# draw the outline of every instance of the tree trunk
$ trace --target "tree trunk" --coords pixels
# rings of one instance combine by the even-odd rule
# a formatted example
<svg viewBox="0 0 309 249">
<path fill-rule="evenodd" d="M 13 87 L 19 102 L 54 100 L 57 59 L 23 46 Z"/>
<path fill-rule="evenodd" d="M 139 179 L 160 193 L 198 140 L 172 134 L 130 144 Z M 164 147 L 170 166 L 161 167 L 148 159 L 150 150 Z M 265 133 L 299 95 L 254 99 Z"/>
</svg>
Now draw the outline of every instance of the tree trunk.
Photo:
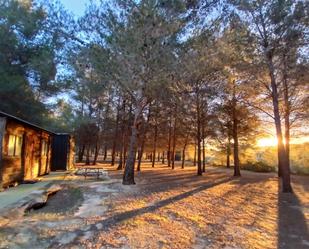
<svg viewBox="0 0 309 249">
<path fill-rule="evenodd" d="M 141 169 L 141 165 L 143 157 L 144 151 L 144 149 L 146 138 L 147 133 L 148 129 L 148 125 L 150 120 L 151 114 L 151 109 L 149 106 L 149 109 L 146 122 L 145 125 L 143 133 L 142 140 L 139 153 L 138 156 L 138 160 L 137 171 L 140 171 Z"/>
<path fill-rule="evenodd" d="M 162 154 L 162 164 L 165 164 L 165 151 L 163 151 Z"/>
<path fill-rule="evenodd" d="M 197 147 L 196 142 L 195 140 L 194 147 L 194 158 L 193 165 L 196 166 L 196 161 L 197 157 L 196 159 L 197 155 L 197 149 L 196 151 Z"/>
<path fill-rule="evenodd" d="M 137 126 L 135 122 L 132 127 L 132 133 L 130 138 L 129 153 L 128 158 L 126 161 L 125 169 L 123 177 L 123 184 L 126 185 L 130 185 L 135 184 L 134 177 L 134 163 L 136 154 L 136 150 L 137 134 Z"/>
<path fill-rule="evenodd" d="M 104 150 L 104 155 L 103 157 L 104 163 L 107 159 L 107 146 L 105 143 Z"/>
<path fill-rule="evenodd" d="M 115 157 L 117 141 L 118 136 L 119 122 L 119 117 L 120 99 L 117 106 L 117 107 L 116 124 L 114 136 L 113 141 L 112 150 L 111 161 L 111 165 L 114 166 L 115 162 Z"/>
<path fill-rule="evenodd" d="M 143 155 L 142 148 L 140 148 L 140 150 L 138 154 L 138 158 L 137 171 L 141 171 L 141 164 Z"/>
<path fill-rule="evenodd" d="M 90 164 L 90 145 L 88 145 L 87 150 L 86 156 L 86 160 L 85 164 L 88 165 Z"/>
<path fill-rule="evenodd" d="M 78 157 L 78 161 L 80 164 L 83 160 L 85 149 L 85 145 L 83 144 L 81 148 L 79 147 Z"/>
<path fill-rule="evenodd" d="M 126 165 L 127 156 L 128 146 L 127 140 L 127 136 L 125 136 L 125 142 L 124 140 L 125 147 L 124 145 L 123 160 L 123 165 Z"/>
<path fill-rule="evenodd" d="M 200 104 L 199 93 L 197 92 L 196 100 L 197 112 L 196 116 L 197 128 L 197 132 L 196 136 L 197 142 L 197 175 L 202 175 L 202 171 L 201 156 L 201 121 L 200 108 Z"/>
<path fill-rule="evenodd" d="M 168 139 L 168 148 L 167 155 L 168 167 L 171 167 L 171 144 L 172 130 L 172 126 L 171 121 L 172 123 L 170 116 L 169 119 L 169 124 Z"/>
<path fill-rule="evenodd" d="M 121 141 L 120 154 L 118 166 L 117 170 L 122 170 L 124 168 L 125 156 L 125 133 L 126 127 L 125 123 L 126 105 L 126 101 L 124 98 L 123 101 L 121 111 Z"/>
<path fill-rule="evenodd" d="M 145 130 L 143 135 L 141 144 L 140 149 L 138 153 L 138 158 L 137 171 L 141 171 L 141 165 L 144 151 L 145 139 L 146 135 L 145 137 Z"/>
<path fill-rule="evenodd" d="M 234 151 L 234 176 L 241 176 L 240 170 L 239 159 L 239 154 L 238 135 L 238 122 L 236 110 L 237 101 L 236 98 L 236 84 L 234 79 L 233 84 L 233 95 L 232 106 L 233 128 L 233 133 L 234 149 L 233 153 Z"/>
<path fill-rule="evenodd" d="M 290 111 L 291 107 L 289 99 L 289 91 L 288 80 L 287 71 L 288 69 L 286 60 L 286 56 L 285 54 L 283 58 L 284 62 L 283 82 L 284 92 L 283 90 L 284 98 L 284 108 L 285 114 L 284 112 L 285 131 L 285 135 L 284 133 L 285 139 L 285 147 L 287 159 L 287 163 L 289 168 L 290 168 Z"/>
<path fill-rule="evenodd" d="M 119 162 L 117 170 L 122 170 L 124 167 L 126 160 L 126 149 L 127 145 L 126 144 L 125 131 L 123 131 L 124 133 L 122 135 L 122 144 L 121 149 Z"/>
<path fill-rule="evenodd" d="M 202 164 L 202 168 L 203 174 L 206 170 L 206 163 L 205 159 L 206 161 L 205 150 L 205 124 L 206 120 L 205 117 L 204 112 L 202 109 L 201 119 L 202 119 L 201 121 L 202 125 L 201 123 L 202 128 L 201 126 L 202 132 L 202 161 L 203 159 Z"/>
<path fill-rule="evenodd" d="M 292 189 L 290 181 L 290 171 L 287 154 L 283 143 L 283 139 L 281 123 L 279 105 L 279 101 L 277 85 L 275 77 L 275 70 L 273 65 L 272 56 L 271 52 L 267 51 L 266 54 L 267 61 L 271 80 L 272 98 L 274 115 L 275 122 L 276 132 L 278 143 L 277 147 L 278 151 L 278 161 L 280 172 L 282 175 L 282 182 L 283 192 L 292 192 Z"/>
<path fill-rule="evenodd" d="M 96 165 L 99 152 L 98 143 L 96 143 L 95 150 L 95 152 L 93 162 L 93 163 L 91 164 Z"/>
<path fill-rule="evenodd" d="M 123 147 L 121 147 L 121 151 L 120 152 L 118 165 L 117 170 L 122 170 L 123 168 Z"/>
<path fill-rule="evenodd" d="M 203 172 L 207 171 L 206 170 L 206 163 L 205 148 L 205 138 L 203 138 L 202 143 L 202 148 L 203 162 Z"/>
<path fill-rule="evenodd" d="M 123 184 L 126 185 L 130 185 L 135 184 L 134 177 L 134 164 L 136 153 L 136 147 L 138 132 L 139 125 L 142 112 L 145 106 L 146 105 L 142 103 L 145 101 L 140 101 L 137 105 L 134 115 L 134 119 L 132 127 L 131 137 L 130 138 L 129 151 L 128 158 L 126 162 L 125 169 L 123 177 Z"/>
<path fill-rule="evenodd" d="M 155 166 L 156 154 L 157 141 L 157 137 L 158 129 L 157 124 L 155 125 L 154 138 L 153 144 L 152 159 L 152 167 L 154 167 Z"/>
<path fill-rule="evenodd" d="M 227 152 L 226 159 L 226 167 L 229 168 L 230 168 L 230 162 L 231 146 L 231 140 L 230 136 L 228 136 L 228 140 L 226 152 Z"/>
<path fill-rule="evenodd" d="M 176 119 L 177 121 L 176 117 L 177 113 L 176 115 L 176 107 L 175 109 L 174 125 L 173 130 L 173 139 L 172 154 L 172 169 L 176 168 L 175 167 L 175 157 L 176 141 Z"/>
<path fill-rule="evenodd" d="M 182 155 L 182 167 L 180 168 L 184 169 L 185 159 L 185 153 L 187 144 L 186 142 L 183 148 Z"/>
</svg>

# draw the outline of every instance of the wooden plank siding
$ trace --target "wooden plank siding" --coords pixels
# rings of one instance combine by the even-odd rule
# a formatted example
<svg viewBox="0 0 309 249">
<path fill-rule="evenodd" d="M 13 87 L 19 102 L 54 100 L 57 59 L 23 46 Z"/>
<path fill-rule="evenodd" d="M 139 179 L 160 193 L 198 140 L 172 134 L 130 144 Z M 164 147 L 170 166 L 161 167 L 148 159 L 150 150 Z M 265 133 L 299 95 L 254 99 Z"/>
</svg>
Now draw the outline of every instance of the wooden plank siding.
<svg viewBox="0 0 309 249">
<path fill-rule="evenodd" d="M 2 155 L 2 167 L 0 178 L 1 176 L 2 187 L 6 187 L 17 182 L 21 182 L 24 180 L 32 180 L 42 175 L 47 174 L 50 170 L 50 145 L 51 135 L 47 132 L 30 126 L 11 119 L 7 119 L 3 142 Z M 22 139 L 21 153 L 17 155 L 10 155 L 9 150 L 9 142 L 10 136 L 16 136 Z M 47 144 L 48 150 L 47 154 L 43 154 L 42 145 L 44 140 Z"/>
</svg>

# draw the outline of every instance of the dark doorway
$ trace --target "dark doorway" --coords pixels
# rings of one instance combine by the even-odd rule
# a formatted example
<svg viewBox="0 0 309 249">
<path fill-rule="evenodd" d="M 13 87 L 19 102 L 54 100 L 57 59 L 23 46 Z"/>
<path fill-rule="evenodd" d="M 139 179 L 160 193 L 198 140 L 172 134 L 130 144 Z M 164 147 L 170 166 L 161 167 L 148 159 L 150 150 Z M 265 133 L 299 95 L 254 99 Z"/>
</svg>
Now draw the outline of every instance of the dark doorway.
<svg viewBox="0 0 309 249">
<path fill-rule="evenodd" d="M 66 134 L 62 134 L 64 135 L 57 135 L 53 136 L 52 143 L 51 162 L 51 169 L 52 171 L 63 170 L 67 170 L 68 162 L 68 155 L 70 150 L 69 145 L 70 147 L 69 139 L 70 141 L 70 136 Z"/>
</svg>

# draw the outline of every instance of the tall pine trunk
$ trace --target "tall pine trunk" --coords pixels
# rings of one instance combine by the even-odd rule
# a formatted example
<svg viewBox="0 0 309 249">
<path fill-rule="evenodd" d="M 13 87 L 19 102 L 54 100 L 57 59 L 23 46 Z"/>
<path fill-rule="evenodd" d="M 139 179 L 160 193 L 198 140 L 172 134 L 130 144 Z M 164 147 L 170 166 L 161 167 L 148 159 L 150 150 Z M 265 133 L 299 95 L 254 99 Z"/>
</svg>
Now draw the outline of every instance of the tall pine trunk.
<svg viewBox="0 0 309 249">
<path fill-rule="evenodd" d="M 119 122 L 119 113 L 120 103 L 120 99 L 117 106 L 116 124 L 114 135 L 112 149 L 111 161 L 111 165 L 114 166 L 115 162 L 116 147 L 117 143 L 118 136 Z"/>
<path fill-rule="evenodd" d="M 201 118 L 200 101 L 199 92 L 197 92 L 196 101 L 196 105 L 197 111 L 196 115 L 197 131 L 196 137 L 197 141 L 197 175 L 202 175 L 202 170 L 201 153 Z"/>
<path fill-rule="evenodd" d="M 118 165 L 117 170 L 122 170 L 123 168 L 123 145 L 122 145 L 119 157 Z"/>
<path fill-rule="evenodd" d="M 231 147 L 231 139 L 229 135 L 228 136 L 228 140 L 226 148 L 226 167 L 229 168 L 230 168 L 230 163 Z"/>
<path fill-rule="evenodd" d="M 196 141 L 195 139 L 194 148 L 194 156 L 193 165 L 196 166 L 197 152 L 197 146 Z"/>
<path fill-rule="evenodd" d="M 145 106 L 145 103 L 142 103 L 146 100 L 142 100 L 137 103 L 137 104 L 136 108 L 134 112 L 134 118 L 131 130 L 131 134 L 128 153 L 128 159 L 127 157 L 123 178 L 123 182 L 121 182 L 125 185 L 130 185 L 135 184 L 134 177 L 134 165 L 136 154 L 136 147 L 137 141 L 138 131 L 140 120 L 143 110 Z"/>
<path fill-rule="evenodd" d="M 125 154 L 125 134 L 126 126 L 125 122 L 126 122 L 125 116 L 126 112 L 126 101 L 124 98 L 123 101 L 121 111 L 121 142 L 120 153 L 118 166 L 117 170 L 120 170 L 124 168 Z"/>
<path fill-rule="evenodd" d="M 274 117 L 276 132 L 278 143 L 277 147 L 278 153 L 278 159 L 279 169 L 282 176 L 282 182 L 283 192 L 292 192 L 292 189 L 290 179 L 290 171 L 287 154 L 283 143 L 283 139 L 281 123 L 279 103 L 279 99 L 277 85 L 275 77 L 275 71 L 273 63 L 273 60 L 271 52 L 266 49 L 266 55 L 271 81 L 272 98 L 273 106 Z"/>
<path fill-rule="evenodd" d="M 203 137 L 202 144 L 202 149 L 203 163 L 203 172 L 206 172 L 206 162 L 205 147 L 205 140 Z"/>
<path fill-rule="evenodd" d="M 156 156 L 157 140 L 158 130 L 157 124 L 155 125 L 154 138 L 153 144 L 152 159 L 152 167 L 154 167 L 155 166 Z"/>
<path fill-rule="evenodd" d="M 122 139 L 120 151 L 119 161 L 117 170 L 119 170 L 123 169 L 125 163 L 126 149 L 126 137 L 125 130 L 125 126 L 123 123 L 122 127 L 122 131 L 121 138 Z"/>
<path fill-rule="evenodd" d="M 88 145 L 87 148 L 86 156 L 86 160 L 85 164 L 88 165 L 90 164 L 90 145 Z"/>
<path fill-rule="evenodd" d="M 177 120 L 176 115 L 177 115 L 176 113 L 177 109 L 175 108 L 174 124 L 173 131 L 173 138 L 172 153 L 171 152 L 172 156 L 172 169 L 176 168 L 175 167 L 175 157 L 176 141 L 176 126 Z"/>
<path fill-rule="evenodd" d="M 203 114 L 202 125 L 202 151 L 203 163 L 203 167 L 202 171 L 205 172 L 206 170 L 206 162 L 205 147 L 205 121 L 204 116 Z"/>
<path fill-rule="evenodd" d="M 284 92 L 283 90 L 284 98 L 284 112 L 285 134 L 284 133 L 285 141 L 285 145 L 287 160 L 288 166 L 290 169 L 290 113 L 291 107 L 289 99 L 289 94 L 288 77 L 287 72 L 288 68 L 286 59 L 286 55 L 284 55 L 283 58 L 284 62 L 283 75 L 283 82 Z"/>
<path fill-rule="evenodd" d="M 238 136 L 238 123 L 237 114 L 236 107 L 237 109 L 236 90 L 236 83 L 234 79 L 233 84 L 233 91 L 232 110 L 233 127 L 233 131 L 232 132 L 234 144 L 233 143 L 234 148 L 233 152 L 234 158 L 234 176 L 241 176 L 240 171 L 239 153 Z"/>
<path fill-rule="evenodd" d="M 78 161 L 80 164 L 83 160 L 85 149 L 85 144 L 83 144 L 82 147 L 79 147 L 78 157 Z"/>
<path fill-rule="evenodd" d="M 97 141 L 95 148 L 94 158 L 92 164 L 95 165 L 96 165 L 99 152 L 98 142 Z"/>
<path fill-rule="evenodd" d="M 141 171 L 141 166 L 143 155 L 143 148 L 141 147 L 138 153 L 138 158 L 137 171 Z"/>
<path fill-rule="evenodd" d="M 172 123 L 170 116 L 169 119 L 169 124 L 168 139 L 168 148 L 167 155 L 168 167 L 171 167 L 171 148 L 172 132 L 172 126 L 171 121 Z"/>
<path fill-rule="evenodd" d="M 187 134 L 186 138 L 185 143 L 183 147 L 182 154 L 182 164 L 181 168 L 184 169 L 185 159 L 185 154 L 188 141 L 189 134 L 188 136 Z"/>
<path fill-rule="evenodd" d="M 143 132 L 141 144 L 140 149 L 138 154 L 138 158 L 137 171 L 140 171 L 141 169 L 141 165 L 143 157 L 144 152 L 144 148 L 146 139 L 147 132 L 148 130 L 148 126 L 150 119 L 151 115 L 150 106 L 149 109 L 148 113 L 147 118 Z"/>
<path fill-rule="evenodd" d="M 162 154 L 162 164 L 165 164 L 165 151 L 163 151 Z"/>
<path fill-rule="evenodd" d="M 104 163 L 107 159 L 107 146 L 105 143 L 104 150 L 104 155 L 103 157 Z"/>
</svg>

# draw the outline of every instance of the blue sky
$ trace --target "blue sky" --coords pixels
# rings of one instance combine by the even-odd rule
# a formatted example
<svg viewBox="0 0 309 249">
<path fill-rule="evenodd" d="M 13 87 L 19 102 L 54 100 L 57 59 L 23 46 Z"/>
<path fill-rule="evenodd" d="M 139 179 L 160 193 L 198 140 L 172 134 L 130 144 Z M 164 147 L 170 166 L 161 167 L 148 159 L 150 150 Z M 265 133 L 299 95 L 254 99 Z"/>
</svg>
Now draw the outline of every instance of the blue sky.
<svg viewBox="0 0 309 249">
<path fill-rule="evenodd" d="M 60 0 L 60 2 L 62 2 L 65 8 L 77 16 L 81 16 L 83 13 L 87 4 L 90 3 L 90 0 Z"/>
</svg>

